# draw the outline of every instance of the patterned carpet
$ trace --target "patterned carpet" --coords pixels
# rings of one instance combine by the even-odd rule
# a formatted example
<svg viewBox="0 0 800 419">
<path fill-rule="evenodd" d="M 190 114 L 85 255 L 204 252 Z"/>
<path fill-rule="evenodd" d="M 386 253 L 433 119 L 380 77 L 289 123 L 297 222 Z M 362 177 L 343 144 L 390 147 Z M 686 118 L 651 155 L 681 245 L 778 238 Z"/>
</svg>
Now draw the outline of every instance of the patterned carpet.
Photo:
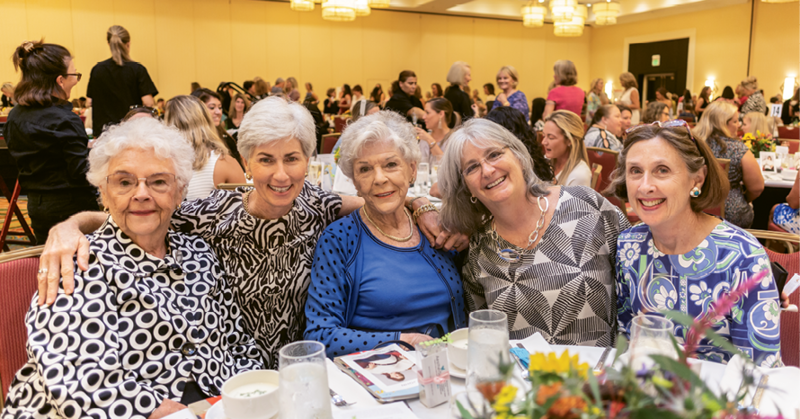
<svg viewBox="0 0 800 419">
<path fill-rule="evenodd" d="M 8 210 L 8 202 L 2 194 L 0 194 L 0 228 L 5 221 Z M 29 226 L 31 222 L 27 212 L 27 197 L 21 196 L 18 201 L 18 205 L 24 216 Z M 10 227 L 10 231 L 23 231 L 20 224 L 16 217 L 12 217 L 12 222 Z M 24 245 L 9 244 L 9 248 L 12 250 L 28 247 Z M 6 239 L 28 240 L 25 236 L 18 236 L 10 235 Z"/>
</svg>

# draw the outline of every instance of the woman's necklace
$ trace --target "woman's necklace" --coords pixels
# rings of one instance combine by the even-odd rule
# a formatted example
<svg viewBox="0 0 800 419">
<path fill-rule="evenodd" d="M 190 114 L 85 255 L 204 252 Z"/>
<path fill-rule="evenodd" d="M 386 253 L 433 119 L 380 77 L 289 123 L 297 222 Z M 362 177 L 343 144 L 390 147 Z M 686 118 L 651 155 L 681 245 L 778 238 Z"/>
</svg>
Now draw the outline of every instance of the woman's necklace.
<svg viewBox="0 0 800 419">
<path fill-rule="evenodd" d="M 249 192 L 244 193 L 242 198 L 243 204 L 244 209 L 246 213 L 254 217 L 255 217 L 249 210 L 249 197 L 253 190 L 247 191 Z"/>
<path fill-rule="evenodd" d="M 367 221 L 381 233 L 381 234 L 390 239 L 399 242 L 405 242 L 410 240 L 413 236 L 414 231 L 413 226 L 413 222 L 411 216 L 408 211 L 405 207 L 403 208 L 404 212 L 408 219 L 409 223 L 409 228 L 410 232 L 408 236 L 403 238 L 392 236 L 386 233 L 372 220 L 367 211 L 365 206 L 361 208 L 366 217 Z"/>
<path fill-rule="evenodd" d="M 542 209 L 542 197 L 537 197 L 537 204 L 540 210 L 540 217 L 534 230 L 528 235 L 528 245 L 522 249 L 527 251 L 539 238 L 540 231 L 544 225 L 545 216 L 549 208 L 549 201 L 544 198 L 545 205 Z M 494 219 L 492 222 L 492 234 L 497 246 L 497 255 L 502 259 L 509 262 L 518 262 L 521 256 L 520 252 L 514 249 L 509 248 L 501 249 L 499 241 L 499 236 L 496 231 Z"/>
</svg>

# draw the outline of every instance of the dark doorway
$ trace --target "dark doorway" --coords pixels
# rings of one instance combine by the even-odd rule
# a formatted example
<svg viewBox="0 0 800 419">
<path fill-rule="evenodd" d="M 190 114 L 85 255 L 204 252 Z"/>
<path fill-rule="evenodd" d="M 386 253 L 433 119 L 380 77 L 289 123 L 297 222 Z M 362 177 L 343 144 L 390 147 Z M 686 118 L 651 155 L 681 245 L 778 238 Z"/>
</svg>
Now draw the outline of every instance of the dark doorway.
<svg viewBox="0 0 800 419">
<path fill-rule="evenodd" d="M 631 44 L 629 48 L 629 58 L 628 71 L 635 75 L 639 84 L 641 97 L 649 101 L 655 100 L 655 92 L 657 88 L 664 87 L 672 94 L 682 95 L 686 85 L 688 56 L 689 38 L 647 43 Z M 658 65 L 654 66 L 653 57 L 659 55 Z"/>
</svg>

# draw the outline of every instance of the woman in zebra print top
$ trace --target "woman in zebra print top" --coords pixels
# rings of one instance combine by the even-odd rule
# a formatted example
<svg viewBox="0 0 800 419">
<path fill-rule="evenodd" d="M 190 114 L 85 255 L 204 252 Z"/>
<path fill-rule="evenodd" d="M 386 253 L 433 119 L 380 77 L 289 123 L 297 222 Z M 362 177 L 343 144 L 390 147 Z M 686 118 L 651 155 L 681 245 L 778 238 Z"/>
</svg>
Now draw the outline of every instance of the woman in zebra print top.
<svg viewBox="0 0 800 419">
<path fill-rule="evenodd" d="M 235 299 L 242 309 L 246 331 L 253 336 L 263 352 L 266 368 L 278 368 L 278 348 L 302 338 L 306 320 L 304 311 L 314 250 L 318 239 L 323 230 L 338 217 L 346 216 L 363 205 L 363 198 L 342 196 L 325 191 L 305 181 L 305 172 L 316 143 L 314 123 L 310 113 L 300 105 L 275 97 L 259 101 L 244 118 L 240 127 L 238 147 L 246 163 L 247 176 L 253 180 L 254 188 L 241 188 L 235 191 L 215 190 L 209 197 L 184 203 L 172 217 L 172 227 L 182 233 L 197 235 L 205 239 L 214 251 L 229 276 Z M 93 231 L 106 219 L 101 213 L 82 213 L 55 228 L 39 263 L 51 272 L 59 272 L 58 262 L 63 259 L 70 260 L 78 248 L 78 266 L 86 266 L 84 256 L 85 238 L 78 230 Z M 446 247 L 463 240 L 461 236 L 451 236 L 439 228 L 438 217 L 431 213 L 418 219 L 430 242 Z M 51 282 L 49 276 L 40 293 L 54 299 L 58 284 L 58 278 Z M 65 289 L 71 290 L 71 275 L 64 275 Z M 414 209 L 426 203 L 426 198 L 413 201 Z"/>
</svg>

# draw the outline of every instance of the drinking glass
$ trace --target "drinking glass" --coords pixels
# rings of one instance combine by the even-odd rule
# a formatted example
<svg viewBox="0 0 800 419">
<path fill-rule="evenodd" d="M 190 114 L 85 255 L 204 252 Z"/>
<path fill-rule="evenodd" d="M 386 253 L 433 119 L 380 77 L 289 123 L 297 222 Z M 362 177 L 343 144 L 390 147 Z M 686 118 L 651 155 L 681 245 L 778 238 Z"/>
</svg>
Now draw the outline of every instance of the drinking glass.
<svg viewBox="0 0 800 419">
<path fill-rule="evenodd" d="M 505 378 L 500 370 L 500 363 L 509 364 L 509 339 L 507 315 L 502 312 L 494 310 L 478 310 L 470 314 L 469 325 L 467 379 L 467 390 L 479 390 L 488 401 L 492 402 L 503 386 Z"/>
<path fill-rule="evenodd" d="M 311 161 L 309 164 L 307 180 L 314 185 L 319 186 L 321 182 L 322 167 L 322 163 L 317 161 Z"/>
<path fill-rule="evenodd" d="M 287 345 L 281 348 L 279 354 L 279 377 L 280 409 L 279 418 L 284 419 L 332 419 L 332 414 L 325 360 L 325 346 L 321 343 L 313 341 L 299 341 Z"/>
<path fill-rule="evenodd" d="M 412 123 L 416 128 L 418 120 L 418 116 L 414 113 L 412 113 Z"/>
<path fill-rule="evenodd" d="M 427 189 L 431 187 L 429 183 L 430 179 L 429 168 L 429 164 L 424 162 L 418 163 L 417 172 L 416 185 L 420 185 L 422 194 L 427 194 Z"/>
<path fill-rule="evenodd" d="M 654 363 L 650 356 L 653 355 L 662 355 L 677 359 L 678 356 L 671 340 L 671 336 L 674 332 L 674 325 L 672 321 L 661 316 L 655 315 L 641 314 L 633 318 L 631 325 L 631 334 L 630 365 L 636 370 L 653 367 Z"/>
</svg>

